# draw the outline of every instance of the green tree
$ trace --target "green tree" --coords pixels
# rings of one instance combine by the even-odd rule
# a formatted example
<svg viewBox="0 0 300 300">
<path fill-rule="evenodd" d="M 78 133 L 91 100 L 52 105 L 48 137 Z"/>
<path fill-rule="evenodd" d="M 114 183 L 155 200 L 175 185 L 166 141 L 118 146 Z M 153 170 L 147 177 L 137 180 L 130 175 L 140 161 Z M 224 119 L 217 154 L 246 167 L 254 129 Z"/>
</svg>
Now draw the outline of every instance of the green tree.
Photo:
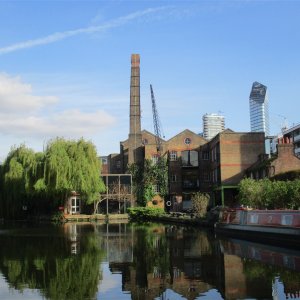
<svg viewBox="0 0 300 300">
<path fill-rule="evenodd" d="M 2 204 L 1 202 L 2 213 L 7 215 L 10 217 L 18 217 L 22 212 L 22 207 L 28 203 L 28 197 L 33 191 L 33 185 L 36 179 L 38 166 L 36 157 L 37 157 L 33 150 L 29 149 L 24 145 L 17 148 L 16 147 L 12 148 L 1 168 L 1 183 L 2 187 L 1 192 L 1 196 Z"/>
<path fill-rule="evenodd" d="M 254 179 L 247 178 L 242 180 L 239 184 L 239 200 L 242 205 L 256 207 L 260 207 L 261 203 L 262 187 L 259 181 L 254 180 Z"/>
<path fill-rule="evenodd" d="M 35 153 L 33 150 L 26 148 L 24 144 L 17 148 L 12 149 L 1 168 L 0 172 L 1 198 L 1 214 L 9 218 L 14 218 L 22 215 L 22 208 L 29 206 L 35 207 L 36 210 L 46 207 L 50 208 L 63 203 L 72 191 L 80 193 L 81 199 L 86 201 L 87 204 L 91 203 L 99 197 L 99 193 L 105 191 L 105 186 L 100 176 L 101 167 L 95 147 L 92 143 L 81 139 L 77 141 L 69 141 L 61 138 L 57 138 L 49 142 L 44 153 Z"/>
<path fill-rule="evenodd" d="M 258 180 L 247 178 L 241 181 L 239 185 L 239 199 L 241 204 L 261 209 L 276 209 L 280 208 L 297 209 L 300 207 L 300 181 L 299 179 L 292 181 L 283 181 L 266 179 Z"/>
<path fill-rule="evenodd" d="M 291 201 L 290 208 L 299 209 L 300 209 L 300 179 L 296 179 L 298 180 L 291 181 L 290 184 L 290 193 Z"/>
</svg>

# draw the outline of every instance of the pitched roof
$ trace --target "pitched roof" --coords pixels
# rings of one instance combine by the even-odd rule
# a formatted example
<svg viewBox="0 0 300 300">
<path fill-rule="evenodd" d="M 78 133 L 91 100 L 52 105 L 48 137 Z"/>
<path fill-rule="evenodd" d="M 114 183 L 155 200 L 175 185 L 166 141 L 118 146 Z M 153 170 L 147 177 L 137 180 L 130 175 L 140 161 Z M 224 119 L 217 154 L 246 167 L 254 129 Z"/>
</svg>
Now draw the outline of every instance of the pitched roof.
<svg viewBox="0 0 300 300">
<path fill-rule="evenodd" d="M 207 140 L 198 134 L 197 134 L 194 132 L 188 129 L 186 129 L 181 132 L 172 137 L 168 140 L 168 142 L 177 137 L 181 135 L 187 134 L 191 135 L 196 136 L 206 142 Z"/>
</svg>

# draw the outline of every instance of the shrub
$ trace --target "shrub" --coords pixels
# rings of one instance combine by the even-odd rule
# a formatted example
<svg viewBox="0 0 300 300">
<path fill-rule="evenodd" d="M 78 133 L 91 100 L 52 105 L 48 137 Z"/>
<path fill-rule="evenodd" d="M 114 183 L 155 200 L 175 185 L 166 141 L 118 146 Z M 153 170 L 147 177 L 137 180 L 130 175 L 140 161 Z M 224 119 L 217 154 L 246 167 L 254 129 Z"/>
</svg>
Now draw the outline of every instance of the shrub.
<svg viewBox="0 0 300 300">
<path fill-rule="evenodd" d="M 157 217 L 160 217 L 166 214 L 162 208 L 150 207 L 131 207 L 133 208 L 128 208 L 127 211 L 131 220 L 138 221 L 145 221 L 153 219 Z"/>
<path fill-rule="evenodd" d="M 63 211 L 57 211 L 59 212 L 55 212 L 51 217 L 51 221 L 54 223 L 58 224 L 63 223 L 65 222 L 64 215 Z"/>
<path fill-rule="evenodd" d="M 257 207 L 261 207 L 262 205 L 262 199 L 263 191 L 262 186 L 260 182 L 253 179 L 247 178 L 241 181 L 239 185 L 239 195 L 238 195 L 240 203 L 246 206 Z"/>
<path fill-rule="evenodd" d="M 207 211 L 207 208 L 209 203 L 210 197 L 208 194 L 198 192 L 192 196 L 192 206 L 194 211 L 197 215 L 198 216 L 202 218 L 206 215 Z"/>
</svg>

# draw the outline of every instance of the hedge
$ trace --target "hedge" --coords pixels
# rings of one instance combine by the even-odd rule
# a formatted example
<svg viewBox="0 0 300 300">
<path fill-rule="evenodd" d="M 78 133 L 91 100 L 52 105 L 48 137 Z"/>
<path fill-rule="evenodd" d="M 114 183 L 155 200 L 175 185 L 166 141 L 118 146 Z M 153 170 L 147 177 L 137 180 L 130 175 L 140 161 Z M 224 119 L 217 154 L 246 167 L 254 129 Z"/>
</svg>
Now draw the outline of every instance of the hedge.
<svg viewBox="0 0 300 300">
<path fill-rule="evenodd" d="M 131 220 L 138 221 L 145 221 L 158 217 L 165 215 L 165 213 L 163 209 L 162 208 L 150 207 L 130 207 L 132 208 L 128 208 L 127 211 Z"/>
</svg>

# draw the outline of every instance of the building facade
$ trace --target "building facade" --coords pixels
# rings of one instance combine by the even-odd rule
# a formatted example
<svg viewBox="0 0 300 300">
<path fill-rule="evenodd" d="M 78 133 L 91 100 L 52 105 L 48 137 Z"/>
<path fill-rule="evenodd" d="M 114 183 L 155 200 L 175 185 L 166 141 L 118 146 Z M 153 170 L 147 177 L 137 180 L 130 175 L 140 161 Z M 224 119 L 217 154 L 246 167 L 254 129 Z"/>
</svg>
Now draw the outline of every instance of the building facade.
<svg viewBox="0 0 300 300">
<path fill-rule="evenodd" d="M 186 129 L 167 140 L 161 139 L 161 150 L 159 154 L 157 150 L 156 136 L 147 130 L 141 130 L 141 124 L 139 86 L 140 82 L 139 57 L 136 53 L 131 59 L 130 109 L 130 122 L 128 138 L 120 143 L 120 153 L 108 155 L 109 173 L 122 174 L 128 172 L 128 165 L 135 163 L 143 163 L 146 159 L 156 163 L 159 155 L 167 159 L 168 165 L 168 195 L 166 199 L 161 199 L 159 195 L 159 183 L 153 189 L 156 194 L 155 198 L 148 202 L 149 206 L 154 204 L 177 211 L 189 209 L 192 205 L 192 196 L 197 192 L 210 193 L 213 204 L 222 205 L 234 202 L 238 183 L 243 178 L 245 170 L 256 162 L 258 155 L 265 153 L 264 132 L 236 133 L 229 129 L 225 130 L 224 117 L 217 114 L 207 114 L 202 118 L 206 121 L 203 128 L 210 140 Z"/>
<path fill-rule="evenodd" d="M 258 82 L 254 82 L 251 91 L 249 99 L 250 111 L 250 116 L 251 132 L 264 132 L 267 137 L 269 134 L 269 111 L 268 102 L 267 87 L 262 84 Z"/>
<path fill-rule="evenodd" d="M 203 137 L 187 129 L 186 129 L 173 137 L 166 142 L 165 151 L 168 158 L 168 168 L 169 190 L 169 203 L 173 211 L 190 209 L 193 206 L 191 201 L 192 195 L 199 191 L 201 183 L 200 179 L 199 158 L 199 148 L 207 142 Z"/>
<path fill-rule="evenodd" d="M 225 117 L 219 114 L 213 114 L 215 113 L 212 114 L 207 114 L 203 115 L 203 137 L 208 140 L 212 139 L 215 136 L 220 132 L 224 130 L 225 130 Z"/>
<path fill-rule="evenodd" d="M 234 132 L 228 129 L 215 136 L 211 141 L 200 147 L 199 162 L 201 183 L 200 187 L 200 191 L 210 193 L 213 201 L 213 205 L 224 205 L 231 206 L 235 205 L 237 192 L 237 187 L 240 181 L 244 176 L 247 169 L 256 162 L 258 155 L 265 153 L 265 137 L 263 132 L 259 132 L 255 133 L 251 132 Z"/>
<path fill-rule="evenodd" d="M 164 202 L 171 210 L 179 210 L 191 208 L 191 196 L 200 189 L 199 153 L 199 147 L 207 142 L 203 137 L 187 129 L 186 129 L 168 140 L 161 139 L 161 157 L 167 159 L 168 163 L 168 174 L 169 194 L 168 198 L 163 201 L 157 194 L 153 200 L 154 200 L 164 206 Z M 158 160 L 158 155 L 155 135 L 146 130 L 141 130 L 142 140 L 142 147 L 140 147 L 140 151 L 143 155 L 143 159 L 151 160 L 154 165 Z M 120 154 L 113 155 L 109 156 L 110 173 L 127 171 L 126 160 L 128 148 L 128 140 L 121 142 Z M 159 193 L 159 187 L 153 187 L 154 191 Z M 151 206 L 151 201 L 149 203 Z"/>
<path fill-rule="evenodd" d="M 283 137 L 285 138 L 289 138 L 292 142 L 294 146 L 294 151 L 295 155 L 299 157 L 300 159 L 300 124 L 299 124 L 283 131 Z"/>
</svg>

